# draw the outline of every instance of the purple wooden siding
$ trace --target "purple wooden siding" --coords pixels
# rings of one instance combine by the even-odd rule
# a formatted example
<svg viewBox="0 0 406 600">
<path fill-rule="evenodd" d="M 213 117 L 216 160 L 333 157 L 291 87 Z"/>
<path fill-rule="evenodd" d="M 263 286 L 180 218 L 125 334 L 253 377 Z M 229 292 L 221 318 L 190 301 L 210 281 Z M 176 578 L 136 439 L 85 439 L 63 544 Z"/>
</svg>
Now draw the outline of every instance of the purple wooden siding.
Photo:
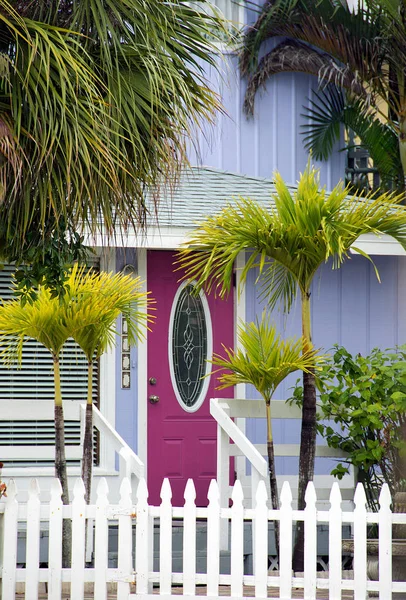
<svg viewBox="0 0 406 600">
<path fill-rule="evenodd" d="M 121 338 L 117 336 L 116 353 L 116 404 L 115 427 L 118 432 L 133 450 L 137 451 L 137 424 L 138 420 L 137 375 L 137 351 L 136 347 L 131 347 L 131 387 L 127 389 L 122 389 L 121 384 Z M 136 265 L 136 249 L 117 249 L 116 254 L 116 270 L 120 271 L 125 265 L 129 264 Z M 121 319 L 119 319 L 117 325 L 117 330 L 121 333 Z"/>
<path fill-rule="evenodd" d="M 350 352 L 366 354 L 374 347 L 385 349 L 406 343 L 406 307 L 404 303 L 406 280 L 406 258 L 401 257 L 381 256 L 373 257 L 381 278 L 381 284 L 377 280 L 372 266 L 365 258 L 354 256 L 341 269 L 333 271 L 329 265 L 325 265 L 315 279 L 312 289 L 312 323 L 314 344 L 326 352 L 336 343 L 344 345 Z M 300 301 L 299 298 L 288 317 L 276 310 L 274 314 L 275 322 L 284 335 L 301 335 L 301 324 Z M 300 421 L 292 421 L 274 420 L 274 435 L 276 443 L 300 443 Z M 259 302 L 254 284 L 256 275 L 253 271 L 249 276 L 247 288 L 246 320 L 251 321 L 262 312 L 264 304 Z M 247 433 L 254 442 L 263 442 L 266 436 L 265 424 L 257 420 L 247 420 Z M 297 474 L 297 458 L 277 458 L 278 474 Z M 280 386 L 275 395 L 279 399 L 287 399 L 291 393 L 289 389 L 301 375 L 298 373 L 291 376 Z M 316 472 L 320 474 L 327 473 L 331 470 L 333 464 L 330 459 L 316 459 Z M 247 392 L 247 397 L 259 397 L 251 387 Z"/>
<path fill-rule="evenodd" d="M 200 157 L 191 147 L 190 154 L 191 163 L 214 167 L 223 170 L 261 177 L 271 177 L 275 170 L 279 170 L 288 183 L 295 183 L 306 165 L 308 156 L 303 146 L 303 140 L 300 130 L 305 121 L 303 115 L 303 105 L 307 103 L 317 85 L 316 78 L 300 74 L 281 73 L 270 78 L 266 88 L 257 94 L 255 114 L 254 118 L 247 118 L 242 111 L 246 82 L 239 77 L 237 56 L 230 54 L 226 54 L 222 77 L 217 76 L 213 69 L 207 71 L 207 77 L 212 86 L 221 95 L 226 113 L 218 115 L 215 125 L 205 127 L 205 134 L 199 136 Z M 345 154 L 336 152 L 329 162 L 320 163 L 322 183 L 331 189 L 344 176 Z"/>
</svg>

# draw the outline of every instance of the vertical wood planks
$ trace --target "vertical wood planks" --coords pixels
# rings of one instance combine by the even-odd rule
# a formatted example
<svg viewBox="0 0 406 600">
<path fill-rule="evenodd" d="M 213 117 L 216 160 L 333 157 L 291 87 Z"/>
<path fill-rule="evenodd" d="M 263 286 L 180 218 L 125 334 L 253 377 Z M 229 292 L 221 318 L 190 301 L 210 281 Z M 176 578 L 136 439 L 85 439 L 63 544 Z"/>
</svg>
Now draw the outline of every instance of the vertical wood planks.
<svg viewBox="0 0 406 600">
<path fill-rule="evenodd" d="M 165 478 L 163 482 L 161 490 L 160 521 L 160 594 L 169 595 L 171 591 L 172 569 L 172 506 L 171 502 L 172 496 L 172 492 L 169 479 Z"/>
<path fill-rule="evenodd" d="M 85 566 L 85 541 L 86 519 L 86 514 L 85 489 L 82 479 L 77 479 L 74 485 L 73 491 L 72 512 L 72 549 L 71 572 L 71 596 L 77 600 L 82 600 L 84 596 Z"/>
<path fill-rule="evenodd" d="M 341 504 L 342 498 L 338 483 L 334 482 L 331 490 L 330 497 L 329 524 L 329 598 L 332 600 L 341 600 L 342 580 L 342 519 Z"/>
<path fill-rule="evenodd" d="M 30 483 L 28 492 L 27 513 L 27 526 L 26 549 L 26 575 L 25 600 L 38 600 L 39 570 L 39 555 L 40 533 L 40 499 L 39 495 L 40 491 L 38 481 L 34 478 Z"/>
<path fill-rule="evenodd" d="M 284 600 L 290 600 L 292 595 L 292 520 L 292 493 L 288 482 L 284 482 L 281 493 L 280 522 L 280 553 L 279 557 L 280 565 L 280 598 Z"/>
<path fill-rule="evenodd" d="M 219 568 L 220 558 L 219 554 L 220 548 L 220 518 L 219 489 L 216 481 L 212 480 L 210 484 L 208 494 L 209 504 L 207 510 L 207 595 L 217 597 L 219 593 Z"/>
<path fill-rule="evenodd" d="M 107 593 L 106 578 L 108 562 L 108 522 L 106 512 L 108 505 L 108 486 L 105 478 L 101 478 L 97 487 L 95 526 L 95 584 L 94 593 L 96 600 L 107 600 Z"/>
<path fill-rule="evenodd" d="M 48 571 L 48 600 L 60 600 L 62 592 L 62 527 L 63 519 L 62 488 L 59 479 L 53 479 L 51 486 L 51 492 L 49 520 L 49 542 Z"/>
<path fill-rule="evenodd" d="M 255 533 L 253 542 L 255 547 L 254 556 L 255 592 L 256 598 L 267 598 L 267 592 L 268 558 L 268 509 L 267 505 L 268 495 L 264 481 L 260 480 L 256 493 L 255 519 L 254 526 Z"/>
<path fill-rule="evenodd" d="M 195 487 L 192 479 L 188 479 L 184 496 L 185 500 L 184 511 L 183 546 L 183 593 L 190 596 L 195 595 L 196 587 L 195 579 L 196 575 L 196 508 L 195 504 L 196 494 Z"/>
<path fill-rule="evenodd" d="M 9 481 L 7 491 L 7 498 L 5 506 L 4 523 L 4 549 L 3 562 L 2 585 L 2 600 L 15 600 L 16 580 L 17 541 L 18 510 L 17 493 L 17 488 L 14 480 Z"/>
<path fill-rule="evenodd" d="M 385 483 L 382 488 L 379 498 L 380 507 L 379 512 L 379 600 L 385 600 L 391 598 L 392 580 L 392 526 L 391 497 L 388 485 Z"/>
<path fill-rule="evenodd" d="M 123 478 L 120 488 L 120 496 L 118 522 L 118 567 L 120 578 L 117 584 L 117 600 L 128 600 L 130 592 L 130 577 L 132 569 L 132 518 L 131 514 L 132 504 L 132 498 L 131 485 L 128 478 Z"/>
<path fill-rule="evenodd" d="M 150 546 L 153 542 L 149 537 L 149 519 L 148 492 L 145 478 L 140 480 L 137 491 L 137 512 L 136 541 L 136 584 L 137 594 L 148 594 L 150 589 L 149 582 L 149 564 Z"/>
<path fill-rule="evenodd" d="M 232 505 L 231 528 L 231 596 L 239 597 L 243 596 L 244 553 L 244 514 L 243 501 L 244 497 L 241 483 L 238 479 L 234 485 L 232 496 L 233 505 Z"/>
<path fill-rule="evenodd" d="M 317 497 L 315 488 L 313 482 L 309 482 L 306 490 L 305 497 L 306 506 L 304 512 L 305 519 L 304 524 L 304 534 L 305 538 L 304 555 L 304 600 L 313 600 L 316 596 L 317 559 L 317 516 L 316 505 Z"/>
<path fill-rule="evenodd" d="M 367 539 L 366 516 L 366 498 L 364 489 L 362 485 L 358 482 L 354 497 L 355 506 L 354 513 L 354 600 L 364 600 L 367 596 Z"/>
</svg>

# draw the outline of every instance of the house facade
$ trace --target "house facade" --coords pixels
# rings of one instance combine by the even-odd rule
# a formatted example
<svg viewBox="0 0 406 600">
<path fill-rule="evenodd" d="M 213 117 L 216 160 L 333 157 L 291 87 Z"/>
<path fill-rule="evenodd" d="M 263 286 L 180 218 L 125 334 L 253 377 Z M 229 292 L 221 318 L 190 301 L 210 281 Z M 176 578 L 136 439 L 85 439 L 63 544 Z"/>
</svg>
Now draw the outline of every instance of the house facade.
<svg viewBox="0 0 406 600">
<path fill-rule="evenodd" d="M 225 113 L 218 116 L 216 126 L 203 130 L 198 140 L 199 153 L 190 148 L 190 162 L 195 168 L 184 174 L 180 186 L 172 194 L 162 195 L 157 219 L 152 219 L 146 233 L 129 232 L 119 249 L 107 246 L 100 239 L 92 240 L 97 249 L 97 267 L 104 270 L 134 272 L 141 276 L 155 301 L 156 322 L 138 348 L 129 348 L 124 330 L 115 348 L 102 357 L 94 381 L 94 394 L 103 415 L 146 465 L 151 503 L 159 503 L 159 492 L 163 477 L 170 477 L 174 496 L 173 503 L 182 502 L 184 486 L 189 477 L 195 479 L 199 504 L 204 504 L 209 482 L 216 474 L 216 444 L 217 426 L 209 411 L 209 398 L 218 396 L 215 377 L 206 376 L 209 368 L 204 359 L 235 343 L 235 327 L 239 319 L 251 321 L 264 309 L 256 295 L 255 274 L 251 274 L 244 293 L 239 298 L 234 289 L 224 301 L 213 295 L 194 296 L 174 264 L 176 250 L 199 220 L 217 211 L 234 197 L 249 196 L 265 204 L 270 200 L 273 171 L 279 170 L 286 182 L 294 186 L 308 159 L 300 132 L 304 123 L 303 106 L 313 94 L 318 81 L 302 74 L 283 73 L 273 77 L 257 99 L 254 118 L 247 119 L 242 110 L 246 82 L 239 77 L 237 55 L 230 49 L 225 49 L 221 76 L 211 71 L 208 77 L 223 99 Z M 403 250 L 390 240 L 363 239 L 364 248 L 372 253 L 382 278 L 379 284 L 369 262 L 356 256 L 337 272 L 325 265 L 313 286 L 313 328 L 315 345 L 328 350 L 336 342 L 353 351 L 365 353 L 375 346 L 385 348 L 406 342 L 406 309 L 403 301 L 406 289 L 406 261 Z M 29 347 L 22 371 L 1 369 L 0 420 L 0 459 L 5 463 L 3 477 L 17 476 L 25 489 L 31 476 L 40 476 L 44 481 L 54 475 L 49 451 L 53 443 L 51 362 L 37 346 Z M 79 352 L 72 347 L 66 351 L 64 387 L 67 427 L 73 445 L 80 443 L 79 406 L 86 396 L 86 369 Z M 96 438 L 95 475 L 107 477 L 118 484 L 117 457 L 105 437 Z M 331 190 L 345 174 L 345 154 L 336 152 L 328 162 L 320 164 L 322 184 Z M 275 425 L 275 443 L 299 443 L 300 422 L 279 419 Z M 286 335 L 300 334 L 300 309 L 295 305 L 288 317 L 276 312 L 275 320 Z M 249 24 L 255 20 L 255 12 L 230 0 L 216 0 L 226 13 Z M 242 425 L 253 442 L 265 440 L 265 426 L 259 421 L 248 421 Z M 287 456 L 277 458 L 277 468 L 282 477 L 297 473 L 297 459 Z M 254 390 L 242 389 L 221 391 L 222 397 L 255 397 Z M 321 477 L 331 470 L 331 459 L 319 459 L 315 469 Z M 279 399 L 286 399 L 294 382 L 293 376 L 279 389 Z M 38 449 L 28 460 L 21 448 L 28 442 Z M 78 455 L 69 468 L 72 475 L 79 474 Z M 239 477 L 246 462 L 235 461 L 235 471 Z M 8 270 L 0 273 L 4 297 Z M 245 258 L 238 257 L 236 278 Z M 48 417 L 43 418 L 45 404 Z"/>
</svg>

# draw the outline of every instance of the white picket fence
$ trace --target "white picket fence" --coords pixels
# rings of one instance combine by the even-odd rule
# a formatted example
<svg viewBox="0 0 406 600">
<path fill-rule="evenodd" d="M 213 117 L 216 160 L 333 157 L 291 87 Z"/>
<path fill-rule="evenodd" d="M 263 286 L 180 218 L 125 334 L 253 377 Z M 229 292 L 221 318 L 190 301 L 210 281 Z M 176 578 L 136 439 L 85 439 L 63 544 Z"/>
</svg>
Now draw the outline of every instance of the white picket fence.
<svg viewBox="0 0 406 600">
<path fill-rule="evenodd" d="M 392 513 L 389 489 L 385 486 L 380 493 L 380 513 L 367 513 L 365 493 L 361 485 L 356 488 L 354 511 L 343 511 L 341 494 L 337 482 L 331 489 L 329 510 L 316 510 L 316 493 L 313 483 L 308 486 L 306 497 L 306 510 L 293 510 L 291 489 L 287 482 L 282 486 L 280 511 L 269 510 L 266 487 L 262 480 L 258 485 L 255 508 L 244 508 L 242 487 L 239 481 L 234 484 L 231 508 L 220 507 L 220 493 L 216 481 L 211 482 L 208 495 L 208 508 L 195 507 L 195 486 L 190 479 L 185 490 L 185 503 L 183 507 L 172 507 L 170 481 L 164 480 L 161 493 L 162 502 L 159 507 L 149 506 L 145 479 L 140 481 L 137 492 L 137 505 L 133 506 L 129 479 L 123 479 L 120 503 L 113 505 L 109 503 L 107 482 L 99 480 L 96 504 L 87 506 L 84 500 L 84 487 L 81 480 L 76 480 L 71 506 L 62 506 L 60 483 L 55 480 L 52 485 L 50 503 L 41 503 L 39 486 L 36 480 L 32 480 L 27 504 L 19 503 L 15 482 L 8 483 L 8 497 L 0 503 L 0 564 L 2 600 L 15 600 L 16 583 L 25 582 L 25 600 L 37 600 L 40 581 L 48 583 L 48 600 L 61 600 L 62 582 L 70 582 L 70 596 L 75 600 L 83 599 L 86 582 L 94 585 L 94 599 L 107 600 L 107 583 L 116 582 L 116 600 L 152 599 L 153 585 L 159 586 L 159 594 L 169 597 L 174 593 L 173 586 L 182 587 L 175 592 L 191 598 L 195 598 L 197 585 L 207 585 L 207 598 L 219 598 L 219 586 L 226 586 L 231 599 L 243 598 L 247 586 L 253 586 L 256 598 L 266 598 L 270 587 L 278 589 L 279 598 L 291 600 L 294 588 L 302 588 L 306 600 L 315 600 L 317 590 L 326 590 L 326 599 L 339 600 L 343 590 L 353 590 L 355 600 L 365 600 L 368 591 L 378 591 L 380 600 L 390 600 L 392 592 L 406 592 L 406 583 L 392 582 L 392 524 L 406 524 L 406 514 Z M 367 524 L 379 523 L 379 581 L 367 581 Z M 292 537 L 294 521 L 305 521 L 305 570 L 302 576 L 292 574 Z M 317 527 L 320 523 L 329 525 L 329 578 L 319 578 L 317 570 Z M 344 579 L 342 569 L 342 523 L 351 523 L 354 534 L 354 553 L 353 578 Z M 280 542 L 279 572 L 268 572 L 268 522 L 277 519 L 280 523 Z M 207 572 L 196 572 L 196 537 L 198 520 L 205 520 L 207 527 Z M 72 519 L 72 563 L 70 569 L 63 569 L 61 561 L 62 523 L 63 518 Z M 229 575 L 220 571 L 220 530 L 222 520 L 230 527 L 231 569 Z M 183 524 L 183 569 L 179 574 L 172 571 L 172 544 L 173 526 Z M 253 530 L 254 575 L 244 575 L 244 524 L 251 521 Z M 95 519 L 94 568 L 85 568 L 85 539 L 86 519 Z M 108 568 L 108 528 L 111 523 L 118 524 L 118 568 Z M 49 528 L 49 562 L 47 568 L 39 568 L 39 535 L 44 524 Z M 24 568 L 17 568 L 17 532 L 22 524 L 26 529 L 26 561 Z M 154 572 L 152 560 L 154 547 L 153 524 L 159 520 L 160 568 Z M 133 531 L 135 526 L 135 548 Z"/>
</svg>

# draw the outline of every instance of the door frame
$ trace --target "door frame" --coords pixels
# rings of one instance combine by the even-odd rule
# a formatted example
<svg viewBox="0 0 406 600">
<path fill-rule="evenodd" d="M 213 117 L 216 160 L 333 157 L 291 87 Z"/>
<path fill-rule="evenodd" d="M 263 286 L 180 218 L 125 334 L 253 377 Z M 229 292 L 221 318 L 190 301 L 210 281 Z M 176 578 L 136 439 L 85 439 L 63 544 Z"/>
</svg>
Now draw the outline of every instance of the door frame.
<svg viewBox="0 0 406 600">
<path fill-rule="evenodd" d="M 148 468 L 148 457 L 147 453 L 148 441 L 147 437 L 148 413 L 148 400 L 147 375 L 148 371 L 147 350 L 147 337 L 139 342 L 137 348 L 137 369 L 138 379 L 137 384 L 138 410 L 137 453 L 139 457 L 144 463 L 146 472 Z M 246 292 L 245 288 L 239 296 L 238 292 L 238 288 L 241 278 L 242 269 L 245 263 L 245 255 L 241 254 L 237 257 L 236 264 L 236 287 L 237 291 L 234 295 L 234 347 L 238 348 L 237 331 L 236 324 L 245 320 L 246 314 Z M 137 248 L 137 256 L 138 274 L 143 283 L 142 291 L 147 291 L 147 248 Z M 237 477 L 241 479 L 245 474 L 245 461 L 244 457 L 236 457 L 235 467 L 237 472 Z M 238 384 L 235 389 L 234 398 L 246 399 L 246 386 L 243 384 Z M 238 426 L 245 432 L 245 419 L 240 417 L 237 421 Z M 157 248 L 151 249 L 149 251 L 160 250 Z M 178 248 L 171 248 L 172 251 Z"/>
</svg>

